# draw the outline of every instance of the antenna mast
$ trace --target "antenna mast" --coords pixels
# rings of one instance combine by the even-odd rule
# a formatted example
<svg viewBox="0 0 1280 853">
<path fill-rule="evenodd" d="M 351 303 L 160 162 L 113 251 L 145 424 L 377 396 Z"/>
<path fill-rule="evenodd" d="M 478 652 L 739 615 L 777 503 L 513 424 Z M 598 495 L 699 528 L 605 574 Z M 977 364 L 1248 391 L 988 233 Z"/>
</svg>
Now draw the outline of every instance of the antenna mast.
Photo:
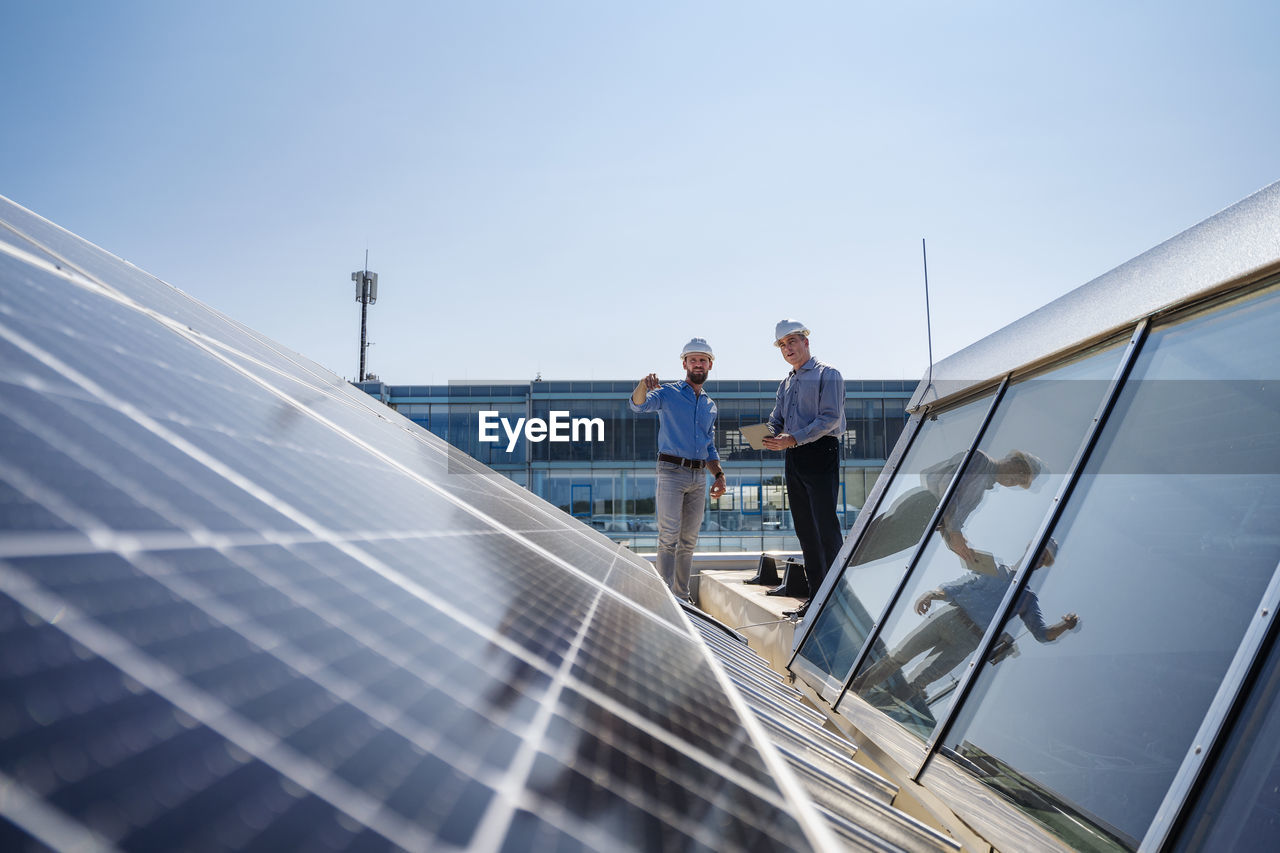
<svg viewBox="0 0 1280 853">
<path fill-rule="evenodd" d="M 922 238 L 922 251 L 926 308 L 926 317 L 928 348 L 928 357 L 929 361 L 926 391 L 932 387 L 932 375 L 933 361 L 931 331 L 931 318 L 930 314 L 928 280 L 927 267 L 927 248 L 925 238 Z"/>
<path fill-rule="evenodd" d="M 367 340 L 367 320 L 368 306 L 376 303 L 378 274 L 368 271 L 368 250 L 366 249 L 365 265 L 363 271 L 356 271 L 351 274 L 352 281 L 356 282 L 356 301 L 361 302 L 361 324 L 358 381 L 364 382 L 366 378 L 366 355 L 369 344 Z"/>
</svg>

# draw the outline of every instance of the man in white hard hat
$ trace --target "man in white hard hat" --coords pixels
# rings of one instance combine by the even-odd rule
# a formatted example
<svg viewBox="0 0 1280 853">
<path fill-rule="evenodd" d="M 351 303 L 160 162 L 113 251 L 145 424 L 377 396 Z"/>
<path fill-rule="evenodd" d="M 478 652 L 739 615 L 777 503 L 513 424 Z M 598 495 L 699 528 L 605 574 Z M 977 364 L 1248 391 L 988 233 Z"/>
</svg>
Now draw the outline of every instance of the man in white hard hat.
<svg viewBox="0 0 1280 853">
<path fill-rule="evenodd" d="M 785 451 L 785 479 L 794 528 L 802 549 L 809 597 L 792 615 L 804 616 L 842 545 L 843 535 L 837 509 L 840 472 L 839 438 L 845 430 L 845 387 L 840 372 L 810 356 L 809 330 L 800 321 L 788 319 L 776 323 L 774 344 L 792 369 L 780 384 L 769 422 L 773 434 L 762 441 L 767 449 Z"/>
<path fill-rule="evenodd" d="M 659 534 L 656 568 L 676 596 L 691 602 L 689 585 L 693 555 L 703 518 L 706 496 L 706 472 L 710 471 L 714 477 L 710 490 L 711 498 L 717 498 L 725 492 L 726 482 L 714 441 L 715 403 L 701 390 L 715 359 L 712 350 L 704 338 L 693 338 L 683 348 L 680 357 L 687 376 L 681 381 L 660 383 L 656 374 L 650 373 L 639 382 L 631 395 L 630 408 L 637 413 L 657 412 L 659 420 L 656 507 L 656 516 Z"/>
</svg>

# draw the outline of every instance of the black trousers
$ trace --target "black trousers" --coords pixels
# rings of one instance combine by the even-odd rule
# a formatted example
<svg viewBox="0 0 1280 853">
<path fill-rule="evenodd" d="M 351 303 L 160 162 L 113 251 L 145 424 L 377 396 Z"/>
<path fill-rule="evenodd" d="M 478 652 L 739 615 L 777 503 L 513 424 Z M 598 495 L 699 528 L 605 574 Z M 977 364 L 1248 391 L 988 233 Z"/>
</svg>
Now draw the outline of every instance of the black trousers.
<svg viewBox="0 0 1280 853">
<path fill-rule="evenodd" d="M 825 436 L 815 441 L 789 449 L 785 453 L 785 478 L 793 523 L 803 554 L 805 573 L 812 599 L 816 595 L 826 573 L 836 558 L 844 539 L 837 511 L 840 465 L 838 440 L 833 436 Z"/>
</svg>

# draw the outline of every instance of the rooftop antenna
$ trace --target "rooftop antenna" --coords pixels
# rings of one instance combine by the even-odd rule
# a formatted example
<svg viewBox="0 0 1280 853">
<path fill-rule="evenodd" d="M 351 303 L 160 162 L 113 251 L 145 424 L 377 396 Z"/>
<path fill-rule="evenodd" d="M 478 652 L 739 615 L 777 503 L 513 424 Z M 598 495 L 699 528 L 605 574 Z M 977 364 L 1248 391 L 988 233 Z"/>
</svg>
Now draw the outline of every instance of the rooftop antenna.
<svg viewBox="0 0 1280 853">
<path fill-rule="evenodd" d="M 356 301 L 361 302 L 361 322 L 359 364 L 358 381 L 364 382 L 367 378 L 366 369 L 366 355 L 369 344 L 367 340 L 367 320 L 368 306 L 376 303 L 378 274 L 368 271 L 368 249 L 366 249 L 365 263 L 363 271 L 356 271 L 351 274 L 352 281 L 356 282 Z"/>
<path fill-rule="evenodd" d="M 930 313 L 927 262 L 927 247 L 925 238 L 922 238 L 922 251 L 926 308 L 926 319 L 929 363 L 925 391 L 932 389 L 932 377 L 933 361 L 931 331 L 931 317 Z M 921 401 L 923 404 L 923 395 Z"/>
</svg>

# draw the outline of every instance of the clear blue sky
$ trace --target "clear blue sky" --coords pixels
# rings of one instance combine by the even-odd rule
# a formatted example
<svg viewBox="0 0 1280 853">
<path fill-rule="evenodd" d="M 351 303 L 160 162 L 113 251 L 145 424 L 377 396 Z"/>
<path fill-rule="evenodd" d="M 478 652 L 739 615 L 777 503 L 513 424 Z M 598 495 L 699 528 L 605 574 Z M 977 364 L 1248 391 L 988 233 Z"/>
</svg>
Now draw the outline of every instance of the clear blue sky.
<svg viewBox="0 0 1280 853">
<path fill-rule="evenodd" d="M 510 379 L 675 377 L 680 345 L 693 334 L 709 337 L 718 355 L 713 378 L 775 378 L 787 368 L 770 344 L 775 320 L 794 315 L 813 328 L 813 352 L 852 378 L 920 378 L 927 366 L 920 240 L 928 238 L 935 357 L 948 355 L 1280 178 L 1280 3 L 1266 2 L 608 2 L 601 0 L 502 2 L 234 2 L 0 0 L 0 75 L 5 118 L 0 128 L 0 192 L 348 378 L 358 371 L 359 310 L 349 276 L 365 259 L 380 276 L 380 300 L 370 311 L 369 369 L 393 384 Z"/>
</svg>

